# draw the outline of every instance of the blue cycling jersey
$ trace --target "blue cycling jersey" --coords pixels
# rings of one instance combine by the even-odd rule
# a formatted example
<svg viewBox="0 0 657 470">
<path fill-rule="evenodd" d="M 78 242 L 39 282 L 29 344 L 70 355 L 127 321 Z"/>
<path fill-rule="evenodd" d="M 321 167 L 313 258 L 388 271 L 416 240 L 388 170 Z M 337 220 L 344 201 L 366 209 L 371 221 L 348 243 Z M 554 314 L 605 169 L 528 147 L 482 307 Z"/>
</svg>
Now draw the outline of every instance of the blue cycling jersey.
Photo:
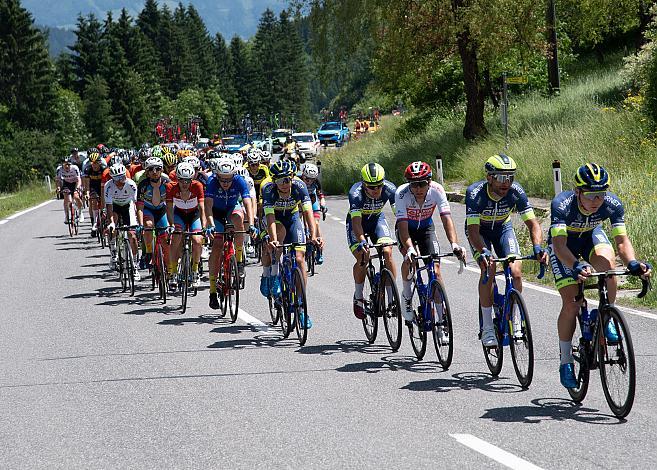
<svg viewBox="0 0 657 470">
<path fill-rule="evenodd" d="M 221 211 L 225 211 L 233 208 L 237 205 L 240 198 L 245 199 L 250 198 L 250 192 L 247 184 L 244 178 L 239 175 L 234 175 L 232 185 L 226 191 L 222 188 L 216 175 L 212 175 L 208 178 L 205 190 L 205 198 L 209 198 L 213 200 L 213 209 Z"/>
<path fill-rule="evenodd" d="M 165 175 L 160 176 L 160 184 L 158 188 L 154 188 L 149 178 L 145 178 L 138 184 L 137 202 L 138 206 L 142 206 L 147 209 L 154 210 L 163 209 L 166 205 L 166 199 L 167 185 L 171 180 Z M 159 190 L 159 203 L 156 205 L 153 204 L 153 196 L 155 190 Z"/>
<path fill-rule="evenodd" d="M 615 194 L 607 192 L 602 205 L 595 213 L 587 214 L 580 208 L 577 196 L 573 190 L 562 192 L 553 199 L 551 206 L 551 216 L 550 239 L 555 236 L 565 236 L 572 238 L 590 237 L 594 229 L 609 218 L 612 226 L 612 236 L 627 234 L 624 218 L 624 208 L 622 203 Z"/>
<path fill-rule="evenodd" d="M 493 231 L 501 229 L 503 225 L 511 223 L 511 213 L 516 209 L 523 221 L 534 219 L 535 215 L 524 190 L 517 182 L 513 183 L 505 196 L 500 198 L 490 193 L 488 184 L 486 180 L 482 180 L 471 185 L 467 188 L 465 201 L 466 207 L 466 226 L 473 225 L 479 225 L 481 229 Z"/>
<path fill-rule="evenodd" d="M 277 220 L 286 219 L 298 212 L 298 205 L 302 204 L 302 210 L 311 210 L 312 206 L 307 188 L 304 182 L 295 177 L 290 184 L 292 184 L 289 197 L 282 198 L 275 183 L 271 182 L 266 183 L 261 189 L 264 211 L 265 215 L 274 214 Z"/>
<path fill-rule="evenodd" d="M 350 205 L 349 212 L 346 219 L 349 220 L 353 217 L 362 217 L 362 224 L 365 225 L 369 222 L 378 220 L 378 216 L 382 211 L 387 201 L 395 211 L 395 194 L 397 187 L 390 181 L 384 180 L 383 187 L 380 197 L 376 199 L 369 197 L 366 192 L 363 182 L 358 182 L 353 185 L 349 192 L 349 201 Z"/>
</svg>

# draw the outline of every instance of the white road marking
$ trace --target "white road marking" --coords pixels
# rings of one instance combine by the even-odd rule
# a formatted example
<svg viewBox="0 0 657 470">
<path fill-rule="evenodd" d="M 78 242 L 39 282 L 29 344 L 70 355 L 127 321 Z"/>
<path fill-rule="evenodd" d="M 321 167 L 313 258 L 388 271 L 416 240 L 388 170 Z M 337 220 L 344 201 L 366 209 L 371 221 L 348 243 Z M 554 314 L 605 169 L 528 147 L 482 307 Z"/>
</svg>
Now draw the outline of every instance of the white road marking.
<svg viewBox="0 0 657 470">
<path fill-rule="evenodd" d="M 269 326 L 246 312 L 240 308 L 238 311 L 238 316 L 241 320 L 250 325 L 255 327 L 258 331 L 267 332 L 269 331 Z"/>
<path fill-rule="evenodd" d="M 16 213 L 2 220 L 0 220 L 0 225 L 5 224 L 11 220 L 44 206 L 56 200 L 52 199 L 32 207 Z"/>
<path fill-rule="evenodd" d="M 514 455 L 500 448 L 489 443 L 470 434 L 450 434 L 450 436 L 457 440 L 461 444 L 474 450 L 492 459 L 509 468 L 521 470 L 542 470 L 541 468 L 528 461 Z"/>
</svg>

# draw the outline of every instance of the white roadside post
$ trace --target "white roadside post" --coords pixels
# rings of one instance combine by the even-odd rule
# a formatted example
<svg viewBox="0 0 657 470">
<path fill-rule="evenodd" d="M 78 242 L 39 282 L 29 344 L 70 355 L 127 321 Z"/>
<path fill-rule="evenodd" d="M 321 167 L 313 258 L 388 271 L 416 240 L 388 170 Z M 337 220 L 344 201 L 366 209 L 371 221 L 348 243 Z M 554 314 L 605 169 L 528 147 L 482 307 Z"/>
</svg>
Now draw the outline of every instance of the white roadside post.
<svg viewBox="0 0 657 470">
<path fill-rule="evenodd" d="M 437 153 L 436 158 L 437 181 L 441 185 L 445 186 L 444 185 L 443 164 L 442 157 L 439 153 L 438 155 Z"/>
<path fill-rule="evenodd" d="M 49 175 L 46 175 L 44 179 L 45 185 L 47 186 L 49 194 L 50 193 L 52 193 L 52 189 L 51 180 Z"/>
<path fill-rule="evenodd" d="M 562 183 L 561 166 L 559 160 L 554 160 L 552 164 L 553 172 L 553 176 L 554 190 L 555 196 L 562 192 Z"/>
</svg>

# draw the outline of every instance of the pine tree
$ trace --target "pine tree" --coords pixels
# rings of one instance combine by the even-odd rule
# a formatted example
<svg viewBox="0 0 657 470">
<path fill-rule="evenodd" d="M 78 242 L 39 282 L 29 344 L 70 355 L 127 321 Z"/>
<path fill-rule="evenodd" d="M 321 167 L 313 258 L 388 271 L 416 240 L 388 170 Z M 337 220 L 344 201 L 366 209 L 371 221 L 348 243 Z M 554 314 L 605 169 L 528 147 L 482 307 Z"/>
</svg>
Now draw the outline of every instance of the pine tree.
<svg viewBox="0 0 657 470">
<path fill-rule="evenodd" d="M 232 118 L 236 117 L 237 95 L 233 82 L 234 72 L 231 53 L 227 46 L 225 41 L 221 34 L 217 32 L 213 45 L 214 56 L 216 64 L 215 70 L 217 83 L 217 88 L 221 97 L 226 103 L 228 115 Z"/>
<path fill-rule="evenodd" d="M 112 108 L 111 102 L 109 96 L 109 88 L 104 78 L 98 75 L 89 78 L 88 82 L 84 90 L 84 103 L 85 107 L 84 118 L 87 128 L 95 142 L 107 142 L 112 124 L 111 114 Z"/>
<path fill-rule="evenodd" d="M 212 40 L 202 19 L 191 3 L 187 7 L 185 18 L 185 33 L 194 63 L 194 74 L 198 84 L 201 88 L 205 89 L 214 88 L 217 84 L 217 78 L 215 73 L 215 69 L 217 65 L 213 53 L 213 45 Z"/>
<path fill-rule="evenodd" d="M 146 99 L 146 88 L 142 77 L 136 72 L 132 70 L 128 70 L 118 78 L 117 85 L 112 94 L 113 107 L 117 121 L 125 131 L 132 144 L 136 146 L 144 142 L 148 134 L 149 119 L 151 115 L 150 109 Z"/>
<path fill-rule="evenodd" d="M 234 36 L 230 44 L 230 51 L 233 67 L 233 82 L 236 92 L 236 100 L 234 110 L 233 108 L 234 115 L 231 116 L 235 125 L 244 117 L 244 115 L 251 112 L 250 106 L 252 97 L 250 87 L 251 73 L 250 66 L 245 43 L 240 37 Z"/>
<path fill-rule="evenodd" d="M 75 88 L 78 93 L 82 92 L 86 86 L 85 78 L 99 73 L 103 57 L 102 45 L 103 29 L 101 24 L 93 13 L 86 17 L 79 16 L 77 20 L 77 28 L 75 32 L 77 38 L 75 44 L 69 47 L 75 54 L 71 54 L 71 59 L 77 79 Z"/>
<path fill-rule="evenodd" d="M 277 34 L 278 24 L 275 16 L 272 10 L 268 9 L 262 15 L 257 32 L 255 36 L 253 50 L 254 60 L 258 65 L 259 71 L 257 84 L 262 108 L 261 113 L 268 115 L 273 112 L 277 112 L 280 107 L 278 99 L 284 85 L 278 76 L 279 62 L 277 58 Z"/>
<path fill-rule="evenodd" d="M 160 38 L 160 25 L 161 17 L 156 0 L 146 0 L 143 8 L 138 17 L 136 22 L 138 27 L 155 48 Z"/>
<path fill-rule="evenodd" d="M 19 0 L 3 0 L 0 4 L 0 49 L 2 56 L 0 63 L 0 105 L 7 106 L 9 119 L 24 127 L 47 128 L 52 127 L 52 105 L 55 98 L 54 81 L 54 67 L 49 58 L 46 40 L 42 32 L 35 27 L 30 13 L 20 6 Z"/>
</svg>

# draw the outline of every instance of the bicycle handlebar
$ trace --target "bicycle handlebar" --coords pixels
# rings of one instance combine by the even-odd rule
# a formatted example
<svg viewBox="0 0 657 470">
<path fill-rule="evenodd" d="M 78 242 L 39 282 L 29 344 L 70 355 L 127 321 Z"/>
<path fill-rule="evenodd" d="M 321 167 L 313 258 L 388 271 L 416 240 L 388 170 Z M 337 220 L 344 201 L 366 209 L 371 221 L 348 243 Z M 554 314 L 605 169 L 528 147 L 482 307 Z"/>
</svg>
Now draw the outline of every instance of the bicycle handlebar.
<svg viewBox="0 0 657 470">
<path fill-rule="evenodd" d="M 606 271 L 598 272 L 593 272 L 588 275 L 588 277 L 608 277 L 608 278 L 616 276 L 634 275 L 627 269 L 614 269 Z M 641 298 L 645 297 L 652 286 L 650 280 L 641 278 L 642 288 L 640 292 L 637 296 L 637 298 Z M 580 291 L 578 295 L 575 299 L 577 302 L 583 298 L 583 291 L 591 289 L 598 289 L 597 285 L 586 286 L 582 283 L 580 283 Z"/>
<path fill-rule="evenodd" d="M 367 247 L 363 249 L 363 253 L 361 259 L 360 266 L 364 266 L 366 264 L 364 259 L 365 257 L 366 252 L 370 252 L 368 251 L 373 248 L 377 250 L 377 254 L 380 255 L 380 251 L 384 248 L 390 246 L 395 246 L 397 242 L 385 242 L 387 243 L 369 244 L 365 246 Z"/>
<path fill-rule="evenodd" d="M 505 266 L 510 264 L 516 261 L 529 260 L 538 261 L 536 255 L 532 255 L 520 256 L 512 254 L 502 258 L 489 258 L 489 262 L 501 262 Z M 545 264 L 540 263 L 540 270 L 537 279 L 542 279 L 545 274 Z M 489 279 L 488 270 L 486 269 L 482 280 L 482 284 L 486 284 Z"/>
</svg>

